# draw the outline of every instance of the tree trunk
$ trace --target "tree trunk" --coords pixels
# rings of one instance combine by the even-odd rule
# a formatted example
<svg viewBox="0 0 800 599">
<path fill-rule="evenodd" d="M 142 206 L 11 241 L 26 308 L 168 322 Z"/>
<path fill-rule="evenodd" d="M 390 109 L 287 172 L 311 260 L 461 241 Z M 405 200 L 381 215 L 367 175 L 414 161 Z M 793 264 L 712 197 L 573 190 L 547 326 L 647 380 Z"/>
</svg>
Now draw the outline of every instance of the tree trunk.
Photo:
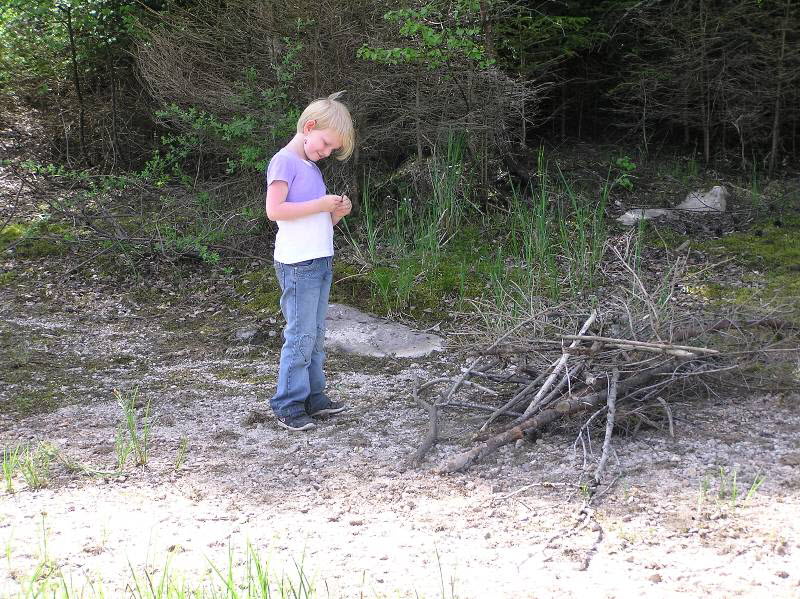
<svg viewBox="0 0 800 599">
<path fill-rule="evenodd" d="M 642 125 L 643 147 L 645 158 L 648 154 L 647 127 L 647 90 L 645 81 L 643 77 L 640 82 L 642 93 Z"/>
<path fill-rule="evenodd" d="M 416 135 L 417 155 L 420 166 L 421 165 L 423 156 L 422 141 L 421 119 L 420 114 L 420 82 L 421 78 L 420 67 L 417 66 L 415 96 L 415 125 Z"/>
<path fill-rule="evenodd" d="M 707 56 L 706 39 L 707 13 L 700 12 L 701 24 L 701 95 L 702 107 L 704 156 L 705 162 L 707 165 L 710 160 L 710 92 L 707 73 Z"/>
<path fill-rule="evenodd" d="M 771 177 L 774 171 L 779 146 L 781 114 L 780 115 L 784 61 L 785 57 L 786 37 L 789 21 L 790 8 L 791 0 L 787 0 L 785 10 L 784 20 L 781 35 L 781 40 L 780 51 L 777 68 L 776 83 L 776 92 L 774 110 L 774 116 L 772 130 L 772 139 L 768 171 L 768 175 Z"/>
<path fill-rule="evenodd" d="M 491 19 L 490 19 L 486 0 L 480 0 L 479 7 L 481 23 L 484 39 L 484 46 L 487 57 L 491 58 L 495 58 L 495 51 L 493 41 L 493 35 Z"/>
<path fill-rule="evenodd" d="M 64 7 L 59 8 L 64 12 L 66 19 L 66 25 L 69 37 L 70 45 L 70 51 L 73 81 L 79 105 L 79 137 L 81 149 L 81 155 L 85 162 L 89 163 L 86 152 L 85 133 L 85 107 L 80 82 L 77 60 L 74 31 L 71 13 L 72 7 L 68 6 Z"/>
<path fill-rule="evenodd" d="M 116 77 L 110 45 L 106 43 L 106 57 L 111 87 L 111 133 L 112 163 L 112 169 L 116 166 L 117 158 L 121 157 L 119 140 L 117 126 L 117 100 Z"/>
</svg>

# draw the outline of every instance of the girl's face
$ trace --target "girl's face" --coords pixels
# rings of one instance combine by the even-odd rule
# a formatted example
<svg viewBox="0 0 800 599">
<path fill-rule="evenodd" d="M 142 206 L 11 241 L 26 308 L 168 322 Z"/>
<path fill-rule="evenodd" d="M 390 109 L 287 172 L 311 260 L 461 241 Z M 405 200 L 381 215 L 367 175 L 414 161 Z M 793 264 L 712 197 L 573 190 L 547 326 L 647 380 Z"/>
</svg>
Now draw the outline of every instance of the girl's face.
<svg viewBox="0 0 800 599">
<path fill-rule="evenodd" d="M 307 159 L 315 162 L 328 157 L 333 152 L 337 150 L 341 147 L 342 143 L 340 135 L 335 131 L 331 129 L 320 129 L 316 128 L 316 121 L 311 120 L 306 122 L 303 129 L 304 135 L 304 151 Z"/>
</svg>

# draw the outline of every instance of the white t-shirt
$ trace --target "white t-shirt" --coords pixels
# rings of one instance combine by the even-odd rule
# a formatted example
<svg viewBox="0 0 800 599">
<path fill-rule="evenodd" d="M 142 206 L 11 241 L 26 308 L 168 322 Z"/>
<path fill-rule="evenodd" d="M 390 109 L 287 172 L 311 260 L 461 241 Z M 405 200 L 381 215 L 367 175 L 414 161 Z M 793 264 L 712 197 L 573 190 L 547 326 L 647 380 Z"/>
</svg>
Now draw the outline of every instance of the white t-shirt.
<svg viewBox="0 0 800 599">
<path fill-rule="evenodd" d="M 316 258 L 334 255 L 333 242 L 333 226 L 330 212 L 321 212 L 291 220 L 279 220 L 275 244 L 274 259 L 279 262 L 290 264 Z M 267 187 L 275 180 L 285 181 L 289 187 L 286 202 L 297 203 L 317 199 L 327 194 L 321 172 L 314 162 L 302 159 L 284 147 L 271 160 L 267 169 Z"/>
</svg>

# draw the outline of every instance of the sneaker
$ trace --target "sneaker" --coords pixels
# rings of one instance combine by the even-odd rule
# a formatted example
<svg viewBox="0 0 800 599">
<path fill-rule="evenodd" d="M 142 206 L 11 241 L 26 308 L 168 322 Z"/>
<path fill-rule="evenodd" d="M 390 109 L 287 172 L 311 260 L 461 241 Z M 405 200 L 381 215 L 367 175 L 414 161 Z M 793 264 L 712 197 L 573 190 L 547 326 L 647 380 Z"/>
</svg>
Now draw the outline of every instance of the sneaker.
<svg viewBox="0 0 800 599">
<path fill-rule="evenodd" d="M 277 416 L 277 421 L 279 425 L 291 431 L 305 431 L 314 428 L 316 425 L 307 414 L 301 414 L 296 416 Z"/>
<path fill-rule="evenodd" d="M 318 417 L 330 415 L 337 414 L 347 409 L 344 403 L 334 401 L 330 401 L 328 407 L 310 413 L 310 417 Z"/>
</svg>

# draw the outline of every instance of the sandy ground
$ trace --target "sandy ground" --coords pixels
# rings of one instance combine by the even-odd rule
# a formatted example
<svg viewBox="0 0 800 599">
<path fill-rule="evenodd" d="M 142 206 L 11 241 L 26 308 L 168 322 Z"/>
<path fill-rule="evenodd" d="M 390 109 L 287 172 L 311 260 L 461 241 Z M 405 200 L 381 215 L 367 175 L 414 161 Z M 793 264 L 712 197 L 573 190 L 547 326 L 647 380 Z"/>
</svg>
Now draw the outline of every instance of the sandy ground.
<svg viewBox="0 0 800 599">
<path fill-rule="evenodd" d="M 594 520 L 580 528 L 581 482 L 595 466 L 573 447 L 575 430 L 559 430 L 533 443 L 510 446 L 462 474 L 441 476 L 435 467 L 468 445 L 467 434 L 476 424 L 467 415 L 450 414 L 440 442 L 420 469 L 403 471 L 397 464 L 419 445 L 427 420 L 406 393 L 414 380 L 456 370 L 464 361 L 455 354 L 418 359 L 360 358 L 330 353 L 330 394 L 350 405 L 348 412 L 321 422 L 314 432 L 290 434 L 259 416 L 274 383 L 278 341 L 255 347 L 237 345 L 233 333 L 244 324 L 237 310 L 208 301 L 218 291 L 212 282 L 189 299 L 119 288 L 97 275 L 66 282 L 41 274 L 22 277 L 0 289 L 0 447 L 49 442 L 69 459 L 91 469 L 114 470 L 114 438 L 123 413 L 113 394 L 138 389 L 139 406 L 151 401 L 153 423 L 147 466 L 127 465 L 123 476 L 94 476 L 68 470 L 62 462 L 53 462 L 46 489 L 32 490 L 17 476 L 14 494 L 0 490 L 0 596 L 14 597 L 30 585 L 35 572 L 64 577 L 75 588 L 100 581 L 106 597 L 125 596 L 133 574 L 161 576 L 165 568 L 194 587 L 219 578 L 211 567 L 243 566 L 249 545 L 268 561 L 275 580 L 295 578 L 298 563 L 321 597 L 569 597 L 697 596 L 800 597 L 800 422 L 797 395 L 689 399 L 675 407 L 675 437 L 654 428 L 615 441 L 619 458 L 606 477 L 617 482 L 594 506 Z"/>
</svg>

